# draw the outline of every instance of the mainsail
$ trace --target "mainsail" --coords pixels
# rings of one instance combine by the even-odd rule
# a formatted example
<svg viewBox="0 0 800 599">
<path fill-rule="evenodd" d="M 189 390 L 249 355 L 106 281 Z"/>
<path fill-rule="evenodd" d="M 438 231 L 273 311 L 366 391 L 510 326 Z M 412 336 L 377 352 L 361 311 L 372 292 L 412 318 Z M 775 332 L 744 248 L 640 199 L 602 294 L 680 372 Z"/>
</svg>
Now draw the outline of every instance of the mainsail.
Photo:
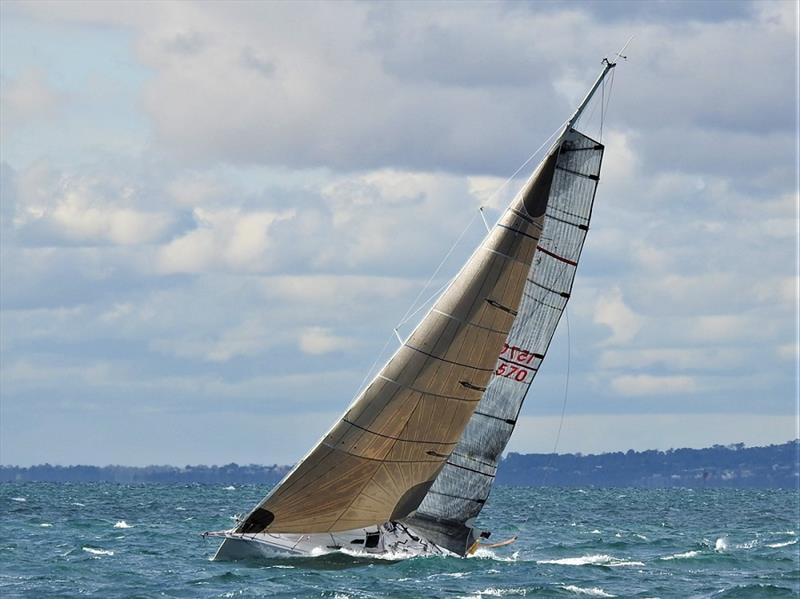
<svg viewBox="0 0 800 599">
<path fill-rule="evenodd" d="M 236 533 L 319 533 L 345 531 L 401 519 L 430 536 L 431 541 L 463 555 L 473 539 L 471 525 L 489 493 L 499 455 L 507 443 L 527 391 L 541 363 L 569 295 L 589 221 L 603 150 L 603 146 L 574 129 L 575 122 L 613 63 L 609 63 L 546 156 L 492 230 L 410 336 L 321 441 L 237 527 Z"/>
</svg>

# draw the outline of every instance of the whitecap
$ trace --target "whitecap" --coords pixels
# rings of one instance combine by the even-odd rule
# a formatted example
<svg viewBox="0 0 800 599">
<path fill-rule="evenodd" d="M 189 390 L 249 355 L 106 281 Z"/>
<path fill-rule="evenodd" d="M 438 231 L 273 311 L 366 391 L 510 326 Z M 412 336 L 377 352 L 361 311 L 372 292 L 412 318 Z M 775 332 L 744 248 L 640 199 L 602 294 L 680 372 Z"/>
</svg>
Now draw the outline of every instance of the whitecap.
<svg viewBox="0 0 800 599">
<path fill-rule="evenodd" d="M 662 557 L 660 559 L 665 561 L 679 559 L 689 559 L 700 555 L 700 551 L 688 551 L 686 552 L 680 553 Z"/>
<path fill-rule="evenodd" d="M 28 500 L 24 497 L 11 497 L 10 499 L 11 501 L 20 502 L 25 502 Z"/>
<path fill-rule="evenodd" d="M 640 539 L 645 540 L 649 540 L 647 536 L 640 534 L 633 535 Z"/>
<path fill-rule="evenodd" d="M 85 504 L 78 502 L 73 502 L 70 504 L 79 507 L 85 507 Z"/>
<path fill-rule="evenodd" d="M 338 550 L 343 554 L 355 557 L 392 561 L 397 561 L 414 558 L 422 558 L 431 557 L 431 555 L 423 555 L 398 552 L 385 552 L 377 554 L 368 554 L 362 551 L 354 550 L 343 547 Z M 311 551 L 312 556 L 320 555 L 324 555 L 332 551 L 320 548 L 316 548 Z"/>
<path fill-rule="evenodd" d="M 53 524 L 51 523 L 42 523 L 41 522 L 40 527 L 48 528 L 53 526 Z"/>
<path fill-rule="evenodd" d="M 433 574 L 427 577 L 429 579 L 433 579 L 441 577 L 460 578 L 468 576 L 470 574 L 467 572 L 454 572 L 452 573 L 441 573 Z"/>
<path fill-rule="evenodd" d="M 117 521 L 114 525 L 113 528 L 121 529 L 125 529 L 132 528 L 132 526 L 128 524 L 125 520 L 119 520 L 121 521 Z"/>
<path fill-rule="evenodd" d="M 114 552 L 110 550 L 98 549 L 90 547 L 82 547 L 83 551 L 94 555 L 98 555 L 113 556 Z"/>
<path fill-rule="evenodd" d="M 604 554 L 594 554 L 579 557 L 548 560 L 538 560 L 536 564 L 568 565 L 572 566 L 595 565 L 612 567 L 625 566 L 644 566 L 644 563 L 639 561 L 631 561 L 618 558 Z"/>
<path fill-rule="evenodd" d="M 736 545 L 736 548 L 743 549 L 750 549 L 754 547 L 758 544 L 758 540 L 756 539 L 752 539 L 754 540 L 749 541 L 739 544 Z"/>
<path fill-rule="evenodd" d="M 615 597 L 615 595 L 608 593 L 602 589 L 597 587 L 585 588 L 580 587 L 573 585 L 567 585 L 565 586 L 559 587 L 567 591 L 572 592 L 576 594 L 597 597 Z"/>
<path fill-rule="evenodd" d="M 232 491 L 236 490 L 236 487 L 232 485 L 230 485 L 225 487 L 224 486 L 224 490 Z"/>
<path fill-rule="evenodd" d="M 765 546 L 772 548 L 780 548 L 793 545 L 797 543 L 797 539 L 796 539 L 785 542 L 768 544 Z"/>
<path fill-rule="evenodd" d="M 591 531 L 590 530 L 590 534 L 601 534 L 601 531 L 599 529 L 595 529 Z"/>
<path fill-rule="evenodd" d="M 470 595 L 464 596 L 459 599 L 480 599 L 483 597 L 501 597 L 513 595 L 521 595 L 523 596 L 527 594 L 527 589 L 522 588 L 498 589 L 500 588 L 489 587 L 487 589 L 476 591 L 474 595 Z"/>
<path fill-rule="evenodd" d="M 721 537 L 716 539 L 715 543 L 714 550 L 718 552 L 725 552 L 728 548 L 728 542 L 726 537 Z"/>
<path fill-rule="evenodd" d="M 511 556 L 499 556 L 493 551 L 487 548 L 479 547 L 474 553 L 468 556 L 469 558 L 486 559 L 491 559 L 496 561 L 513 562 L 518 561 L 519 551 L 515 551 Z"/>
</svg>

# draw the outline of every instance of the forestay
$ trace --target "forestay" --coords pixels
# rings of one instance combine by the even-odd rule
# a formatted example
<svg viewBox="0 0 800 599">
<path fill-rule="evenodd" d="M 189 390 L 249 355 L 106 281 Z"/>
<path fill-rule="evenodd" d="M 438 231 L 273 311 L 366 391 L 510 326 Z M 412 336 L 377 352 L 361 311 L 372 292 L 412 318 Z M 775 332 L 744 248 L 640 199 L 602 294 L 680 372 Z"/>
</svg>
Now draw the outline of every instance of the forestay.
<svg viewBox="0 0 800 599">
<path fill-rule="evenodd" d="M 521 398 L 500 406 L 528 386 L 541 358 L 529 352 L 525 357 L 506 348 L 509 344 L 543 353 L 565 298 L 558 294 L 569 287 L 582 240 L 591 198 L 584 199 L 585 206 L 574 206 L 570 196 L 582 185 L 593 191 L 595 181 L 570 172 L 591 173 L 578 146 L 583 138 L 570 133 L 560 154 L 561 143 L 554 147 L 509 208 L 409 338 L 327 434 L 297 466 L 237 527 L 237 533 L 311 533 L 344 531 L 406 518 L 426 499 L 430 515 L 460 522 L 475 509 L 465 510 L 461 499 L 456 510 L 446 513 L 444 504 L 431 501 L 457 501 L 440 493 L 463 497 L 485 497 L 491 480 L 494 449 L 504 445 Z M 535 285 L 527 282 L 534 260 L 543 265 Z M 428 493 L 449 457 L 444 478 L 434 494 Z M 531 330 L 508 333 L 522 321 L 531 322 Z M 498 357 L 509 369 L 510 377 L 498 376 Z M 554 306 L 547 313 L 531 304 L 538 301 Z M 554 219 L 544 220 L 549 197 Z M 481 420 L 470 420 L 480 403 Z M 490 449 L 477 447 L 484 438 L 492 445 Z M 457 473 L 477 476 L 457 481 Z M 558 191 L 552 197 L 550 184 L 555 182 Z M 467 490 L 474 484 L 481 485 L 477 492 Z M 471 431 L 461 439 L 468 422 Z M 539 240 L 546 221 L 550 224 Z M 487 466 L 474 467 L 481 459 Z"/>
<path fill-rule="evenodd" d="M 553 150 L 555 165 L 549 197 L 541 208 L 544 212 L 543 225 L 532 265 L 527 275 L 519 312 L 502 347 L 491 379 L 459 442 L 414 516 L 405 522 L 426 534 L 426 538 L 463 556 L 475 539 L 472 524 L 488 497 L 500 456 L 509 441 L 527 392 L 537 373 L 570 296 L 577 265 L 588 228 L 601 165 L 603 145 L 570 128 L 561 145 Z"/>
</svg>

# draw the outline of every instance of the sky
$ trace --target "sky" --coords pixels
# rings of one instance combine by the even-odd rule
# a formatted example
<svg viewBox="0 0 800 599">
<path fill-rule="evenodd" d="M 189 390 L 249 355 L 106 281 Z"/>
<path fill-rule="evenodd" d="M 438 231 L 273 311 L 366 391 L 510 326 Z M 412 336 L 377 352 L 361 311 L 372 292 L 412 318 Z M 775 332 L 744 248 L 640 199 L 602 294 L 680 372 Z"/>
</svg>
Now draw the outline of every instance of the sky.
<svg viewBox="0 0 800 599">
<path fill-rule="evenodd" d="M 504 182 L 570 114 L 601 69 L 600 61 L 635 36 L 608 85 L 602 135 L 606 150 L 593 218 L 570 305 L 526 402 L 510 452 L 582 452 L 783 442 L 796 437 L 797 299 L 796 69 L 797 7 L 793 1 L 725 2 L 240 3 L 2 2 L 0 12 L 0 464 L 290 464 L 302 457 L 346 408 L 370 372 L 398 346 L 393 331 L 420 293 L 424 298 L 456 272 L 483 234 L 478 207 L 494 220 L 535 165 L 535 159 L 504 187 Z M 454 248 L 428 288 L 426 283 L 450 248 Z"/>
</svg>

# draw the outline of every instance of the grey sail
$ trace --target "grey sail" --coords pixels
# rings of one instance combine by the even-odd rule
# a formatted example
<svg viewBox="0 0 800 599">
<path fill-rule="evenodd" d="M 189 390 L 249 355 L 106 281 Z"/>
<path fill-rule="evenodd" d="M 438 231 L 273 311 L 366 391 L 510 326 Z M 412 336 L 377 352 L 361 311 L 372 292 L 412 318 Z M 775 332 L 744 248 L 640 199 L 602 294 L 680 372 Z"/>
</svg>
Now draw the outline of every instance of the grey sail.
<svg viewBox="0 0 800 599">
<path fill-rule="evenodd" d="M 461 438 L 416 512 L 404 522 L 425 533 L 433 542 L 464 556 L 476 539 L 472 525 L 489 495 L 500 457 L 512 434 L 523 402 L 541 364 L 571 293 L 575 273 L 589 225 L 593 202 L 599 178 L 603 149 L 601 144 L 570 128 L 545 162 L 553 165 L 549 193 L 535 205 L 525 197 L 533 183 L 528 184 L 520 195 L 528 217 L 540 225 L 536 252 L 527 276 L 519 309 L 497 360 L 494 373 Z"/>
</svg>

